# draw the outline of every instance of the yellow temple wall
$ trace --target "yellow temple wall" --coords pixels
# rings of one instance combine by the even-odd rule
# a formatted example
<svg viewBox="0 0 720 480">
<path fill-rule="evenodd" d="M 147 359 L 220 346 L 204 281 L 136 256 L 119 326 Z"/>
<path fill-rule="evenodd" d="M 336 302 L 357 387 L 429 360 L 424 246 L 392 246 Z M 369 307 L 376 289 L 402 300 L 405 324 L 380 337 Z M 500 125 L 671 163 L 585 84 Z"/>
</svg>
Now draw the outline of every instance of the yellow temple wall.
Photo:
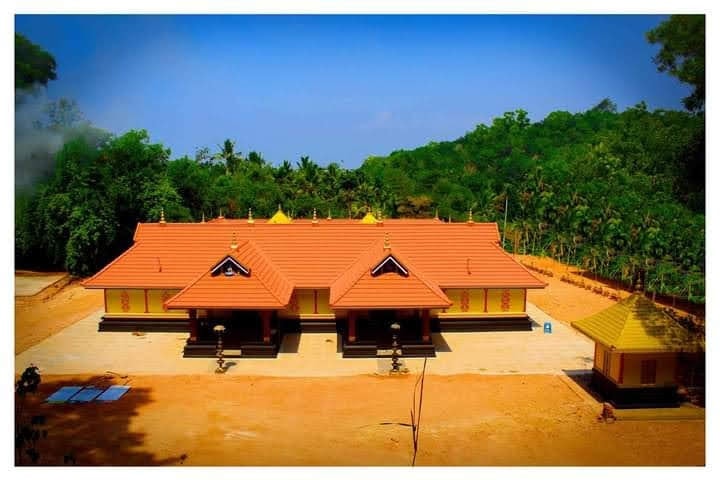
<svg viewBox="0 0 720 480">
<path fill-rule="evenodd" d="M 525 312 L 525 301 L 526 289 L 487 289 L 487 312 L 485 309 L 485 301 L 486 289 L 478 288 L 459 289 L 451 288 L 443 291 L 453 303 L 450 307 L 442 310 L 433 310 L 433 314 L 437 315 L 438 313 L 449 314 L 462 314 L 466 315 L 475 314 L 516 314 Z"/>
<path fill-rule="evenodd" d="M 172 316 L 187 317 L 187 311 L 183 310 L 165 310 L 163 307 L 163 302 L 170 298 L 181 290 L 177 289 L 105 289 L 105 308 L 106 316 L 145 316 L 149 317 L 158 316 Z"/>
<path fill-rule="evenodd" d="M 314 318 L 312 317 L 321 318 L 334 317 L 334 313 L 329 306 L 329 289 L 296 289 L 292 295 L 287 309 L 279 312 L 279 316 L 287 318 Z"/>
<path fill-rule="evenodd" d="M 626 354 L 624 354 L 623 385 L 641 385 L 641 362 L 644 360 L 656 360 L 656 380 L 655 385 L 662 385 L 668 383 L 674 383 L 676 375 L 676 354 L 672 353 Z"/>
</svg>

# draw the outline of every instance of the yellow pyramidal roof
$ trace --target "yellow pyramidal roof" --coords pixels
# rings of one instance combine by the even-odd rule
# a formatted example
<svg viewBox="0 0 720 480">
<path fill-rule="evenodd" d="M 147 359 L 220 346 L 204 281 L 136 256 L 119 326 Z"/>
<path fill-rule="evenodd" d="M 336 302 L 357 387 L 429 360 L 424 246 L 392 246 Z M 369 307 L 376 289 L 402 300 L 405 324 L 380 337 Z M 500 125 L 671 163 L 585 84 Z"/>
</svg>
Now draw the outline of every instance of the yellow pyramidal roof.
<svg viewBox="0 0 720 480">
<path fill-rule="evenodd" d="M 282 208 L 278 208 L 277 212 L 267 221 L 267 223 L 272 224 L 289 224 L 291 223 L 291 219 L 280 209 Z"/>
<path fill-rule="evenodd" d="M 597 342 L 621 352 L 656 352 L 679 351 L 696 351 L 699 345 L 698 341 L 692 338 L 689 332 L 642 294 L 636 293 L 606 309 L 584 319 L 573 322 L 572 326 Z"/>
<path fill-rule="evenodd" d="M 361 219 L 360 223 L 367 224 L 372 224 L 377 223 L 377 220 L 375 216 L 370 212 L 369 212 Z"/>
</svg>

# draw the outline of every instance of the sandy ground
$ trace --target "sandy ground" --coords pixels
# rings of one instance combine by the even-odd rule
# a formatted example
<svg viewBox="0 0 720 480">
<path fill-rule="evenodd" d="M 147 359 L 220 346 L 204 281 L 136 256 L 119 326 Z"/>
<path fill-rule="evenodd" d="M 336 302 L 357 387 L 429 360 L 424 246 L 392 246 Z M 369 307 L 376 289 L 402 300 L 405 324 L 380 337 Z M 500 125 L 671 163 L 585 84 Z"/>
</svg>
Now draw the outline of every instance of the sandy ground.
<svg viewBox="0 0 720 480">
<path fill-rule="evenodd" d="M 75 281 L 64 288 L 54 296 L 46 300 L 30 297 L 16 297 L 15 304 L 15 355 L 19 354 L 32 346 L 72 325 L 103 306 L 103 290 L 89 290 L 82 287 L 79 282 Z"/>
<path fill-rule="evenodd" d="M 62 464 L 64 454 L 72 453 L 80 465 L 410 465 L 412 453 L 411 429 L 407 426 L 416 376 L 393 377 L 363 376 L 326 379 L 235 377 L 218 375 L 131 377 L 114 381 L 133 386 L 127 395 L 113 404 L 57 405 L 33 403 L 27 411 L 46 415 L 49 434 L 40 444 L 44 463 Z M 503 376 L 463 375 L 447 377 L 430 375 L 426 376 L 417 465 L 704 465 L 704 421 L 620 421 L 610 424 L 597 422 L 597 411 L 560 376 Z M 44 377 L 40 399 L 61 385 L 82 384 L 92 380 L 75 377 Z"/>
<path fill-rule="evenodd" d="M 41 440 L 42 464 L 62 464 L 64 454 L 72 453 L 79 465 L 409 465 L 412 457 L 411 429 L 407 426 L 416 376 L 357 375 L 319 378 L 254 376 L 247 374 L 222 375 L 210 374 L 206 364 L 203 371 L 192 375 L 137 375 L 109 380 L 81 374 L 67 375 L 44 374 L 40 393 L 30 400 L 25 415 L 42 414 L 47 417 L 48 438 Z M 704 420 L 624 420 L 609 424 L 597 422 L 599 403 L 564 374 L 527 375 L 524 368 L 512 375 L 490 375 L 476 367 L 477 374 L 438 375 L 431 363 L 425 389 L 418 465 L 704 465 L 705 429 Z M 102 308 L 102 293 L 72 284 L 46 302 L 16 301 L 16 353 L 52 340 L 74 328 L 83 328 L 81 320 Z M 529 300 L 563 323 L 575 320 L 612 304 L 609 299 L 545 276 L 550 288 L 529 294 Z M 131 384 L 131 391 L 119 401 L 111 404 L 51 405 L 40 402 L 59 387 L 69 385 L 108 384 Z M 562 336 L 538 335 L 523 350 L 497 343 L 497 351 L 514 352 L 518 358 L 534 350 L 535 341 L 556 341 Z M 153 341 L 149 335 L 143 339 L 125 334 L 128 339 L 140 342 Z M 90 362 L 86 369 L 101 373 L 98 363 Z M 140 353 L 125 356 L 129 361 Z"/>
<path fill-rule="evenodd" d="M 568 324 L 586 317 L 611 306 L 616 302 L 609 298 L 560 280 L 565 267 L 549 259 L 541 259 L 537 257 L 519 256 L 525 261 L 552 270 L 555 276 L 551 277 L 531 270 L 533 274 L 548 284 L 547 288 L 540 290 L 529 290 L 527 299 L 554 318 Z M 624 292 L 617 292 L 621 299 L 628 295 Z"/>
</svg>

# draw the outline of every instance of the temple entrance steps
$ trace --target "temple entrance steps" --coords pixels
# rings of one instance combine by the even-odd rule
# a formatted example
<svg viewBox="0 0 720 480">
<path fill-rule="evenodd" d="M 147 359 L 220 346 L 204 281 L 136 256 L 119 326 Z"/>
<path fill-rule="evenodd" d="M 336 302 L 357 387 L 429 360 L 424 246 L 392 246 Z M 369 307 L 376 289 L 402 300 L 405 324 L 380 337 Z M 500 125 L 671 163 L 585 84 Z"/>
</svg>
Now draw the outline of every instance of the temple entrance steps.
<svg viewBox="0 0 720 480">
<path fill-rule="evenodd" d="M 300 331 L 303 333 L 335 333 L 337 330 L 336 322 L 333 320 L 331 321 L 300 321 Z"/>
</svg>

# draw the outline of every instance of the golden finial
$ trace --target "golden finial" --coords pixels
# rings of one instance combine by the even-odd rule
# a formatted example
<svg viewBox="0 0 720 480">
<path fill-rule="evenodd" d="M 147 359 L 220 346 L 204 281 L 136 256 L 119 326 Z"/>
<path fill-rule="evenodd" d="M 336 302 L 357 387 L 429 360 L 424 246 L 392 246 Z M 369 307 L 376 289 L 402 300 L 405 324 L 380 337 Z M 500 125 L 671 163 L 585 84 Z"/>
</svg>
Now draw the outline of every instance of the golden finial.
<svg viewBox="0 0 720 480">
<path fill-rule="evenodd" d="M 281 204 L 279 203 L 278 202 L 278 206 L 277 210 L 278 212 L 282 212 Z"/>
<path fill-rule="evenodd" d="M 162 206 L 161 209 L 160 219 L 159 223 L 163 224 L 167 223 L 166 222 L 164 214 L 164 209 Z"/>
<path fill-rule="evenodd" d="M 252 210 L 250 207 L 248 210 L 248 218 L 247 223 L 249 224 L 253 224 L 254 222 L 253 216 L 252 214 Z"/>
<path fill-rule="evenodd" d="M 328 213 L 327 220 L 332 220 L 331 211 L 331 209 L 328 209 Z"/>
<path fill-rule="evenodd" d="M 319 223 L 318 221 L 316 208 L 313 208 L 312 224 L 315 225 L 316 225 Z"/>
<path fill-rule="evenodd" d="M 384 242 L 384 249 L 386 250 L 390 250 L 391 246 L 390 245 L 390 237 L 388 232 L 385 233 Z"/>
<path fill-rule="evenodd" d="M 434 219 L 437 220 L 439 220 L 439 210 L 437 207 L 435 210 L 435 215 Z"/>
<path fill-rule="evenodd" d="M 222 207 L 219 212 L 219 216 L 218 217 L 219 219 L 223 219 L 224 218 L 223 213 Z"/>
<path fill-rule="evenodd" d="M 231 250 L 236 250 L 238 247 L 236 238 L 236 234 L 234 231 L 232 234 L 232 239 L 231 244 L 230 246 Z"/>
<path fill-rule="evenodd" d="M 203 210 L 202 215 L 201 223 L 205 223 L 206 221 L 205 215 Z"/>
<path fill-rule="evenodd" d="M 467 222 L 471 224 L 471 223 L 475 222 L 473 220 L 472 208 L 470 208 L 468 216 L 468 220 Z"/>
<path fill-rule="evenodd" d="M 383 225 L 384 221 L 383 223 L 382 211 L 379 209 L 378 208 L 377 215 L 377 222 L 375 222 L 379 225 Z"/>
</svg>

